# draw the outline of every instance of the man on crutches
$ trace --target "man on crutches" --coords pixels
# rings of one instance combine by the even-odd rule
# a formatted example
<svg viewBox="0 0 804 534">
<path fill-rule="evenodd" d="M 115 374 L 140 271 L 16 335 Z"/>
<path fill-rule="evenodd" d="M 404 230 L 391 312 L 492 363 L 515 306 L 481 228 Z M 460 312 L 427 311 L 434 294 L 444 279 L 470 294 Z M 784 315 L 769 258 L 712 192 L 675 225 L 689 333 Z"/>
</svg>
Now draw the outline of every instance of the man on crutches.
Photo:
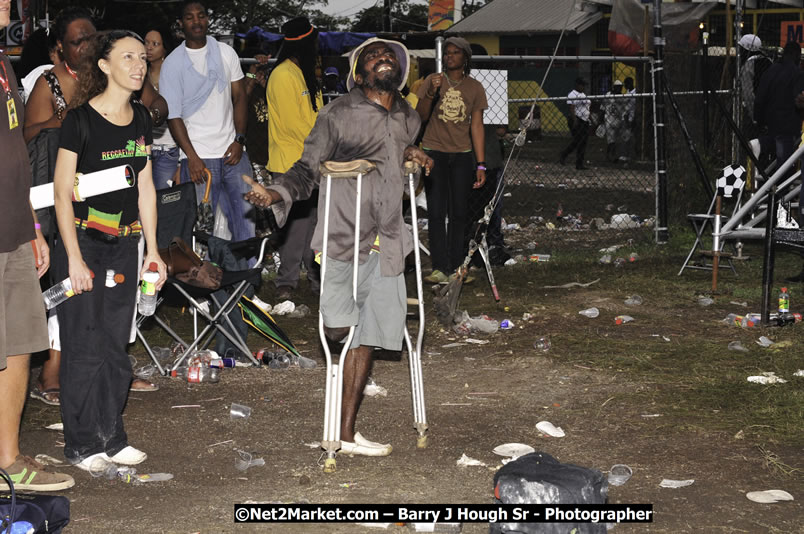
<svg viewBox="0 0 804 534">
<path fill-rule="evenodd" d="M 374 168 L 358 189 L 359 180 L 343 179 L 331 181 L 331 190 L 321 188 L 318 206 L 319 216 L 312 242 L 313 249 L 321 252 L 327 239 L 326 269 L 322 268 L 322 291 L 320 305 L 326 339 L 332 344 L 342 341 L 353 326 L 354 332 L 343 366 L 343 389 L 339 435 L 341 452 L 370 456 L 390 455 L 392 445 L 371 442 L 355 431 L 355 419 L 371 368 L 373 347 L 395 350 L 402 349 L 407 303 L 404 276 L 404 259 L 412 250 L 412 238 L 404 223 L 402 213 L 403 191 L 407 180 L 402 171 L 405 160 L 418 163 L 428 175 L 434 161 L 413 145 L 420 127 L 420 118 L 399 94 L 407 79 L 409 59 L 407 50 L 401 43 L 374 38 L 355 48 L 350 57 L 349 93 L 322 109 L 310 134 L 306 139 L 302 156 L 289 170 L 266 189 L 257 188 L 245 196 L 249 201 L 264 208 L 272 205 L 279 226 L 283 224 L 293 201 L 308 198 L 321 181 L 320 165 L 327 161 L 344 162 L 367 160 Z M 356 237 L 359 251 L 356 288 L 352 283 Z M 359 230 L 355 231 L 356 198 L 360 198 Z M 328 220 L 328 236 L 323 235 Z"/>
</svg>

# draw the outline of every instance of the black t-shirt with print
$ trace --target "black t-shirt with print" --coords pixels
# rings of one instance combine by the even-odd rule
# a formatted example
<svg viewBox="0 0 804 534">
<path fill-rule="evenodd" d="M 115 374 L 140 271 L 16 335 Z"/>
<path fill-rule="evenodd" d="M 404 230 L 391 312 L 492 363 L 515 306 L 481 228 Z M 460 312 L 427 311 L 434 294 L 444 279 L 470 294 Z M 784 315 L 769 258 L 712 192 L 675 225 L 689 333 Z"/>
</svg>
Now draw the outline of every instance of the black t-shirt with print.
<svg viewBox="0 0 804 534">
<path fill-rule="evenodd" d="M 60 147 L 78 154 L 78 172 L 85 174 L 108 169 L 123 165 L 131 165 L 137 177 L 147 164 L 146 146 L 153 143 L 151 123 L 147 113 L 138 113 L 135 108 L 134 119 L 127 125 L 121 127 L 111 123 L 87 103 L 81 107 L 88 116 L 89 134 L 86 138 L 86 152 L 82 154 L 82 136 L 78 130 L 79 124 L 76 114 L 78 110 L 68 112 L 62 125 L 60 136 Z M 88 198 L 83 202 L 73 202 L 75 217 L 86 220 L 90 208 L 108 214 L 122 213 L 120 220 L 121 225 L 130 224 L 138 219 L 138 188 L 136 180 L 132 187 Z M 142 106 L 133 102 L 131 106 Z"/>
</svg>

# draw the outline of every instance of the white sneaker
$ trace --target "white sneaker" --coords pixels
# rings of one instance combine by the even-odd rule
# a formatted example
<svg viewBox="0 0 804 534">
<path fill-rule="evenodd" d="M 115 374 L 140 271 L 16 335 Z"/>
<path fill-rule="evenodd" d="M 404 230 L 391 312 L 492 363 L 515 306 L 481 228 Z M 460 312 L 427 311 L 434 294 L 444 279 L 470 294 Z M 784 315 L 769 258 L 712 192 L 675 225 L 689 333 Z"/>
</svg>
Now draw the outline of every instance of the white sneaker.
<svg viewBox="0 0 804 534">
<path fill-rule="evenodd" d="M 117 464 L 128 465 L 138 465 L 147 459 L 147 454 L 129 445 L 110 458 L 111 461 Z"/>
<path fill-rule="evenodd" d="M 382 444 L 370 441 L 365 438 L 359 433 L 355 433 L 354 442 L 341 441 L 341 447 L 340 452 L 351 455 L 376 456 L 388 456 L 392 451 L 392 446 L 389 444 Z"/>
<path fill-rule="evenodd" d="M 112 462 L 108 455 L 104 451 L 87 457 L 74 465 L 75 467 L 88 472 L 95 472 L 102 473 Z"/>
</svg>

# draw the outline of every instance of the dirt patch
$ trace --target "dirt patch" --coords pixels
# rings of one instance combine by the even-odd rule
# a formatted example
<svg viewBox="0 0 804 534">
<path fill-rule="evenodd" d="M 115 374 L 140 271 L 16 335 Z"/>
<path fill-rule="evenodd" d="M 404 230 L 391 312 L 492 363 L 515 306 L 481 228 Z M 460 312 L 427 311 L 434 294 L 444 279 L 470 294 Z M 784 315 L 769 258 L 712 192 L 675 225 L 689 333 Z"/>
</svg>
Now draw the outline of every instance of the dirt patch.
<svg viewBox="0 0 804 534">
<path fill-rule="evenodd" d="M 610 266 L 571 270 L 559 264 L 530 264 L 496 272 L 504 302 L 496 306 L 481 278 L 463 292 L 461 308 L 515 321 L 515 328 L 488 337 L 490 344 L 442 347 L 462 340 L 430 319 L 425 332 L 423 370 L 430 443 L 426 449 L 416 449 L 406 355 L 379 353 L 372 376 L 389 396 L 364 399 L 357 426 L 367 438 L 392 443 L 395 451 L 388 458 L 339 457 L 335 474 L 323 474 L 321 451 L 306 444 L 321 440 L 325 373 L 317 347 L 315 301 L 302 286 L 301 298 L 315 313 L 303 319 L 276 318 L 306 354 L 319 360 L 315 370 L 251 368 L 226 369 L 220 384 L 189 385 L 178 380 L 158 379 L 159 392 L 131 394 L 124 418 L 130 442 L 150 454 L 139 472 L 170 472 L 176 476 L 172 482 L 138 486 L 98 479 L 71 468 L 78 484 L 66 493 L 72 501 L 71 532 L 376 532 L 356 525 L 290 525 L 234 526 L 232 504 L 245 502 L 378 503 L 490 503 L 492 498 L 492 478 L 500 459 L 490 451 L 505 442 L 523 442 L 566 462 L 607 471 L 613 464 L 628 464 L 635 474 L 625 486 L 609 488 L 611 503 L 653 503 L 657 518 L 652 525 L 617 526 L 614 532 L 800 532 L 804 486 L 800 471 L 785 476 L 766 462 L 758 442 L 791 468 L 803 468 L 800 444 L 770 439 L 735 439 L 740 421 L 715 428 L 709 422 L 720 417 L 717 406 L 696 413 L 680 410 L 693 387 L 664 379 L 661 368 L 695 342 L 705 353 L 688 352 L 686 358 L 704 358 L 711 342 L 721 345 L 736 334 L 715 324 L 724 309 L 697 307 L 694 290 L 678 286 L 673 274 L 679 261 L 659 257 L 619 271 Z M 58 409 L 31 402 L 27 407 L 22 432 L 23 450 L 62 458 L 59 434 L 42 428 L 59 420 Z M 798 500 L 774 505 L 755 504 L 745 499 L 745 492 L 775 488 L 787 490 Z M 237 472 L 235 448 L 265 459 L 265 466 Z M 583 290 L 542 289 L 542 285 L 590 281 L 603 273 L 602 281 Z M 534 426 L 545 419 L 566 430 L 566 438 L 542 436 Z M 233 401 L 253 407 L 249 420 L 231 421 L 227 410 Z M 647 300 L 639 310 L 626 308 L 621 301 L 636 290 Z M 679 489 L 659 488 L 662 479 L 696 479 L 692 486 Z M 457 467 L 456 462 L 463 453 L 487 463 L 489 467 Z M 531 345 L 541 335 L 551 336 L 552 349 L 538 354 Z M 583 318 L 576 312 L 593 304 L 602 311 L 598 319 Z M 635 322 L 616 326 L 613 316 L 624 313 L 637 317 Z M 463 533 L 487 533 L 488 525 L 466 524 Z M 189 322 L 175 313 L 170 322 L 189 328 Z M 666 289 L 645 292 L 659 280 L 667 280 Z M 804 378 L 786 385 L 800 395 Z M 254 349 L 262 344 L 253 333 L 248 341 Z M 271 302 L 272 290 L 263 287 L 262 298 Z M 145 364 L 140 345 L 131 351 Z M 392 527 L 389 532 L 411 532 L 407 527 Z M 535 316 L 527 322 L 521 319 L 525 311 Z"/>
</svg>

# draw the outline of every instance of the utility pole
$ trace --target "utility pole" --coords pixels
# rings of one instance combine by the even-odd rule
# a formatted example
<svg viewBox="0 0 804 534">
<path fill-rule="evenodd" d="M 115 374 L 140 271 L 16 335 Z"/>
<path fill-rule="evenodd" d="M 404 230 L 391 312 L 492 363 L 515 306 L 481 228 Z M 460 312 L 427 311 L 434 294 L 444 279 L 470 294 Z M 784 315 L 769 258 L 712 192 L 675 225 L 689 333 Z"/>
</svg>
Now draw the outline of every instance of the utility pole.
<svg viewBox="0 0 804 534">
<path fill-rule="evenodd" d="M 656 165 L 658 177 L 657 190 L 657 211 L 658 218 L 656 226 L 656 243 L 665 244 L 668 240 L 668 190 L 667 167 L 665 152 L 665 122 L 664 93 L 665 89 L 664 78 L 664 47 L 665 41 L 662 30 L 661 10 L 662 0 L 654 0 L 654 30 L 653 37 L 655 57 L 653 64 L 656 101 L 655 105 L 656 121 Z"/>
<path fill-rule="evenodd" d="M 392 0 L 384 0 L 383 15 L 382 27 L 384 32 L 392 32 L 392 23 L 391 14 L 392 4 Z"/>
</svg>

